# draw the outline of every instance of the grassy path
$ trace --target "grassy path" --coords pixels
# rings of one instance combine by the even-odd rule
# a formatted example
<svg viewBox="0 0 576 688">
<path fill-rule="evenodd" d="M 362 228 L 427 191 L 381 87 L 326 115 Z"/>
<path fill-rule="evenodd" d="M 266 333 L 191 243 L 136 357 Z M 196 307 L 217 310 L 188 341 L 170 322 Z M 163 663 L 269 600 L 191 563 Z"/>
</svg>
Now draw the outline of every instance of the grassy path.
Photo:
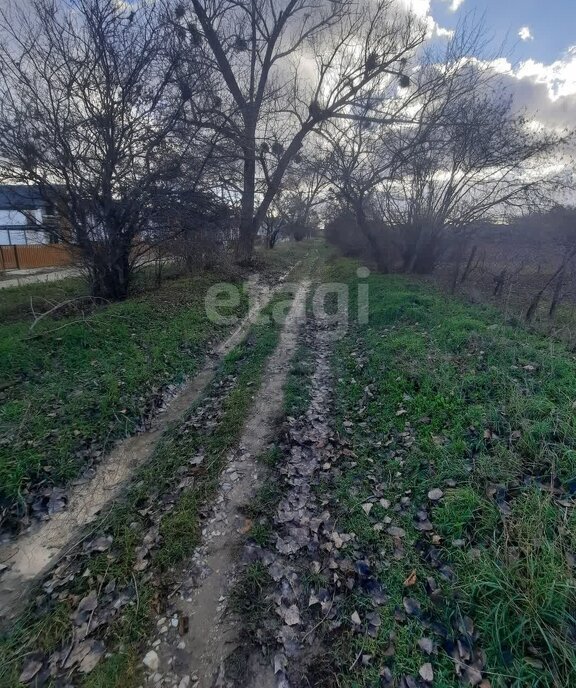
<svg viewBox="0 0 576 688">
<path fill-rule="evenodd" d="M 252 404 L 253 394 L 262 377 L 266 361 L 277 345 L 280 329 L 279 323 L 258 322 L 252 326 L 246 340 L 229 353 L 219 367 L 213 382 L 180 422 L 174 424 L 162 437 L 149 461 L 137 471 L 126 492 L 104 516 L 91 525 L 81 542 L 43 582 L 42 587 L 34 591 L 27 610 L 0 639 L 0 686 L 15 686 L 32 681 L 44 682 L 73 676 L 73 685 L 100 686 L 137 686 L 141 680 L 141 647 L 150 632 L 154 617 L 163 604 L 176 566 L 193 552 L 200 539 L 200 527 L 207 504 L 217 489 L 227 456 L 237 442 Z M 284 293 L 278 293 L 264 312 L 270 313 L 289 297 Z"/>
<path fill-rule="evenodd" d="M 241 643 L 241 624 L 232 621 L 223 601 L 229 598 L 240 568 L 238 552 L 245 532 L 252 529 L 253 521 L 245 516 L 246 506 L 262 486 L 264 470 L 258 459 L 268 449 L 283 411 L 283 388 L 296 347 L 303 316 L 309 284 L 303 280 L 295 293 L 275 350 L 269 357 L 254 396 L 249 415 L 236 445 L 228 457 L 219 488 L 203 527 L 201 544 L 191 561 L 186 561 L 176 574 L 178 586 L 168 609 L 162 614 L 163 618 L 189 619 L 189 631 L 182 638 L 176 630 L 168 631 L 158 622 L 155 640 L 151 639 L 150 648 L 161 658 L 157 669 L 148 672 L 147 686 L 158 684 L 158 672 L 168 685 L 178 685 L 194 674 L 196 688 L 212 688 L 218 676 L 223 686 L 227 662 L 232 648 Z M 274 676 L 265 665 L 253 676 L 244 675 L 243 688 L 273 688 Z"/>
<path fill-rule="evenodd" d="M 166 281 L 160 289 L 150 288 L 141 277 L 134 295 L 123 303 L 97 305 L 74 301 L 77 297 L 86 295 L 86 288 L 78 278 L 55 283 L 3 290 L 0 294 L 0 531 L 16 532 L 36 518 L 43 518 L 65 506 L 66 497 L 59 490 L 97 463 L 119 438 L 132 434 L 153 414 L 169 392 L 200 369 L 208 351 L 229 332 L 230 325 L 211 323 L 205 311 L 204 298 L 209 287 L 223 280 L 241 287 L 242 277 L 208 273 L 193 277 L 185 277 Z M 307 246 L 282 247 L 278 252 L 261 257 L 262 276 L 273 282 L 308 252 Z M 32 312 L 42 313 L 55 304 L 69 301 L 67 306 L 39 322 L 31 333 Z M 248 303 L 244 296 L 239 303 L 222 309 L 222 314 L 243 316 Z"/>
</svg>

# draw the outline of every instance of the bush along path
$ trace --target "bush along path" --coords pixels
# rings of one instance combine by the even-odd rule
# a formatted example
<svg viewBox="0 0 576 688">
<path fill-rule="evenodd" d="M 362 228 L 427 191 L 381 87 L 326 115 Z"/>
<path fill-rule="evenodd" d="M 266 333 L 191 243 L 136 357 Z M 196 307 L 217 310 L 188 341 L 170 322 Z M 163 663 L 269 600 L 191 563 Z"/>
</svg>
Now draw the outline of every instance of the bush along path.
<svg viewBox="0 0 576 688">
<path fill-rule="evenodd" d="M 297 412 L 285 422 L 272 475 L 249 509 L 255 523 L 246 537 L 244 570 L 231 597 L 230 609 L 243 619 L 246 643 L 253 647 L 251 658 L 244 648 L 230 664 L 230 685 L 244 686 L 242 671 L 264 655 L 278 686 L 398 687 L 561 687 L 573 685 L 576 662 L 575 510 L 576 442 L 576 360 L 563 346 L 502 322 L 494 311 L 462 304 L 400 278 L 371 276 L 369 325 L 354 328 L 336 345 L 322 340 L 323 323 L 314 323 L 303 338 L 286 390 L 287 401 Z M 326 269 L 326 281 L 349 281 L 353 304 L 356 264 L 339 260 Z"/>
<path fill-rule="evenodd" d="M 181 422 L 175 424 L 162 435 L 149 461 L 137 469 L 126 492 L 82 534 L 80 543 L 62 558 L 57 566 L 34 591 L 27 609 L 6 629 L 0 640 L 0 686 L 60 684 L 99 686 L 139 685 L 142 663 L 141 644 L 149 635 L 155 612 L 164 606 L 174 567 L 191 554 L 200 541 L 201 520 L 210 510 L 205 506 L 214 495 L 229 453 L 236 446 L 262 377 L 266 361 L 277 345 L 281 327 L 276 320 L 257 320 L 243 342 L 224 359 L 208 389 Z M 265 315 L 286 308 L 286 293 L 277 293 L 263 311 Z"/>
</svg>

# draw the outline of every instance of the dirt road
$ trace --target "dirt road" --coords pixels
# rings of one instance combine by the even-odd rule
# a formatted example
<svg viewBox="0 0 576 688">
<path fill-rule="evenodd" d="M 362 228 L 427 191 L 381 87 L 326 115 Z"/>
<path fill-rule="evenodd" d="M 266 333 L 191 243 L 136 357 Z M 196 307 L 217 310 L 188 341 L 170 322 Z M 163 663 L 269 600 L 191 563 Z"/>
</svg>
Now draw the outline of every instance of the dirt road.
<svg viewBox="0 0 576 688">
<path fill-rule="evenodd" d="M 241 627 L 238 621 L 227 614 L 226 603 L 239 568 L 238 553 L 246 520 L 240 511 L 251 499 L 261 483 L 263 471 L 256 459 L 267 447 L 283 409 L 283 387 L 297 343 L 298 333 L 303 320 L 309 283 L 304 281 L 297 292 L 283 329 L 278 347 L 268 362 L 264 377 L 264 382 L 255 399 L 250 418 L 246 425 L 238 447 L 229 458 L 211 516 L 204 527 L 202 544 L 189 564 L 176 577 L 182 592 L 175 601 L 170 613 L 173 618 L 189 618 L 190 631 L 181 640 L 173 627 L 171 635 L 160 617 L 157 621 L 158 637 L 153 642 L 146 661 L 152 669 L 148 677 L 148 685 L 186 685 L 192 677 L 197 688 L 211 688 L 215 685 L 225 685 L 225 660 L 234 650 L 239 640 Z M 271 666 L 264 662 L 246 682 L 245 687 L 274 688 L 275 678 Z M 198 582 L 198 570 L 202 573 Z"/>
<path fill-rule="evenodd" d="M 149 428 L 144 432 L 130 437 L 117 443 L 116 447 L 98 464 L 95 475 L 82 480 L 70 490 L 66 509 L 51 516 L 50 520 L 36 523 L 15 541 L 0 546 L 0 563 L 8 567 L 0 578 L 0 623 L 12 618 L 22 609 L 32 584 L 50 569 L 85 537 L 84 529 L 112 503 L 138 467 L 149 459 L 163 434 L 170 425 L 181 418 L 209 384 L 223 358 L 243 340 L 260 312 L 272 298 L 273 292 L 262 285 L 252 294 L 250 312 L 226 340 L 216 347 L 198 374 L 190 380 L 168 401 L 162 413 L 153 418 Z"/>
</svg>

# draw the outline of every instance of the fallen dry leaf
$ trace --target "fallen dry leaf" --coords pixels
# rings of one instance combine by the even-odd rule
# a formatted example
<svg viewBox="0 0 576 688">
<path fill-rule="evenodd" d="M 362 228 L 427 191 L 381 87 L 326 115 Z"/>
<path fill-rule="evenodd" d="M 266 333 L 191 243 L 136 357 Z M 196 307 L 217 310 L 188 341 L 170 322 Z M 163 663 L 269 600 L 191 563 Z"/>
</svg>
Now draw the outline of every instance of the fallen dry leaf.
<svg viewBox="0 0 576 688">
<path fill-rule="evenodd" d="M 420 667 L 419 672 L 420 677 L 425 681 L 429 683 L 433 681 L 434 677 L 433 667 L 432 667 L 431 663 L 425 663 Z"/>
<path fill-rule="evenodd" d="M 421 612 L 421 608 L 420 604 L 417 599 L 405 597 L 403 599 L 403 605 L 405 610 L 408 615 L 415 616 L 419 616 Z"/>
<path fill-rule="evenodd" d="M 74 648 L 63 667 L 65 669 L 69 669 L 76 666 L 81 673 L 90 673 L 96 666 L 105 653 L 105 646 L 99 641 L 92 639 L 83 641 Z"/>
<path fill-rule="evenodd" d="M 112 536 L 105 537 L 99 537 L 95 539 L 86 545 L 86 551 L 90 552 L 94 552 L 101 553 L 109 550 L 112 544 L 113 540 Z"/>
<path fill-rule="evenodd" d="M 85 597 L 80 601 L 73 618 L 75 624 L 79 626 L 86 623 L 98 605 L 97 593 L 93 590 L 89 595 Z"/>
<path fill-rule="evenodd" d="M 431 655 L 434 651 L 434 644 L 432 638 L 424 637 L 418 640 L 418 646 L 424 653 Z"/>
<path fill-rule="evenodd" d="M 443 491 L 439 488 L 433 488 L 435 489 L 431 489 L 428 493 L 428 498 L 432 501 L 439 501 L 444 495 Z"/>
<path fill-rule="evenodd" d="M 282 617 L 287 625 L 289 626 L 300 625 L 300 616 L 298 607 L 294 604 L 287 608 L 282 607 L 279 613 Z"/>
<path fill-rule="evenodd" d="M 23 670 L 19 678 L 19 683 L 30 683 L 36 676 L 42 668 L 42 663 L 34 660 L 32 660 L 25 665 Z"/>
<path fill-rule="evenodd" d="M 406 587 L 410 587 L 416 584 L 417 580 L 417 577 L 416 570 L 413 570 L 410 574 L 406 579 L 403 584 Z"/>
<path fill-rule="evenodd" d="M 462 673 L 462 679 L 470 685 L 475 686 L 479 685 L 482 681 L 482 675 L 480 671 L 474 667 L 471 666 L 467 666 Z"/>
<path fill-rule="evenodd" d="M 237 531 L 241 534 L 246 534 L 250 532 L 253 526 L 253 522 L 251 518 L 247 518 L 246 517 L 244 525 Z"/>
</svg>

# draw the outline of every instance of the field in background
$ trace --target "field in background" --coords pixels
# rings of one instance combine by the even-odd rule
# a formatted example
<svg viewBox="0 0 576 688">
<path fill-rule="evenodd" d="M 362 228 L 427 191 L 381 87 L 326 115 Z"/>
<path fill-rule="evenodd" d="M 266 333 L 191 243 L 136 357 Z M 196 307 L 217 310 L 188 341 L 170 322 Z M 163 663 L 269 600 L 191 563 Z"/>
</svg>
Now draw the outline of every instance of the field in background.
<svg viewBox="0 0 576 688">
<path fill-rule="evenodd" d="M 537 217 L 519 221 L 513 225 L 489 225 L 471 232 L 465 246 L 448 248 L 432 279 L 450 293 L 460 293 L 475 302 L 494 304 L 507 318 L 527 322 L 539 330 L 561 338 L 572 346 L 576 344 L 576 265 L 570 227 L 563 230 L 544 217 L 539 221 Z"/>
</svg>

